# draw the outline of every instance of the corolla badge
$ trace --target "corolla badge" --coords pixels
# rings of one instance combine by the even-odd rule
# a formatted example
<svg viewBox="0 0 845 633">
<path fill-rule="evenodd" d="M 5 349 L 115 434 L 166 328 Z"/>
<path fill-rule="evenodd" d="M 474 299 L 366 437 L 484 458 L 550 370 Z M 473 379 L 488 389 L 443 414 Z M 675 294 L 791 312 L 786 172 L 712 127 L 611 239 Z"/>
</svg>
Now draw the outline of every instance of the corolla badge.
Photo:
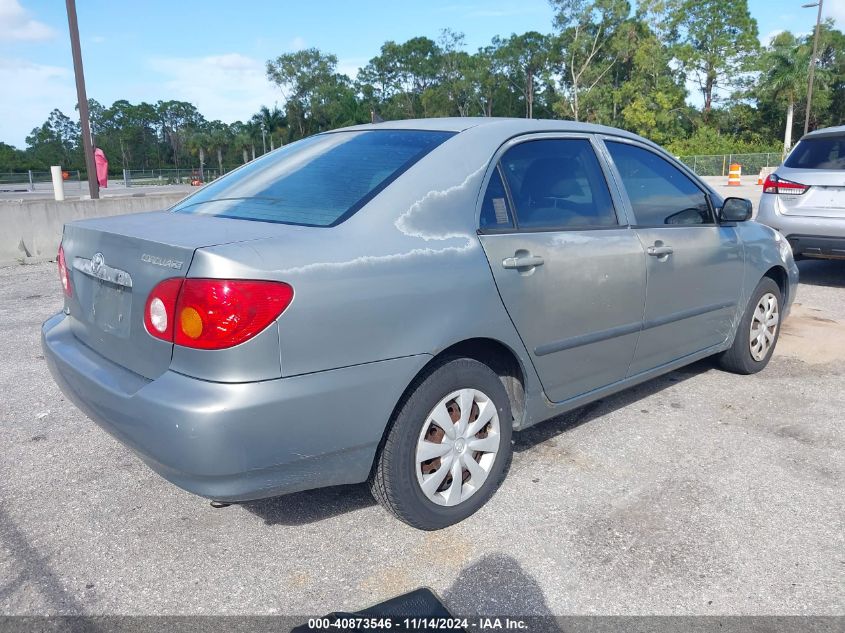
<svg viewBox="0 0 845 633">
<path fill-rule="evenodd" d="M 101 252 L 98 252 L 93 255 L 91 262 L 91 269 L 94 275 L 98 275 L 104 266 L 105 265 L 104 256 Z"/>
<path fill-rule="evenodd" d="M 145 253 L 141 255 L 141 260 L 144 262 L 159 266 L 180 270 L 184 262 L 170 258 L 157 256 L 156 256 Z"/>
</svg>

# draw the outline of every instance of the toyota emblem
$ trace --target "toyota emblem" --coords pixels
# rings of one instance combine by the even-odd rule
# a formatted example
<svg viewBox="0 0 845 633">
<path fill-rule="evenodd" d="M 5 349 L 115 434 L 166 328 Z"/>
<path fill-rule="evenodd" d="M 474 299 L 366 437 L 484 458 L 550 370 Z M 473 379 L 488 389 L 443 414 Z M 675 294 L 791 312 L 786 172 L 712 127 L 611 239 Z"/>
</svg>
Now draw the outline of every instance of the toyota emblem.
<svg viewBox="0 0 845 633">
<path fill-rule="evenodd" d="M 100 252 L 98 252 L 93 255 L 91 262 L 91 267 L 92 271 L 95 275 L 98 274 L 105 264 L 103 254 Z"/>
</svg>

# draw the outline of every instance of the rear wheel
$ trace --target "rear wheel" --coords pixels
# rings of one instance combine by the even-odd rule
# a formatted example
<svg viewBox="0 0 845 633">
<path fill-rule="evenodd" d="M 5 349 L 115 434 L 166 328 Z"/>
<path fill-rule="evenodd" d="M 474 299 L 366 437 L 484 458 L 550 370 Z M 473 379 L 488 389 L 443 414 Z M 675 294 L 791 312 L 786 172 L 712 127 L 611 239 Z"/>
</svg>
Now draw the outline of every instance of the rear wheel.
<svg viewBox="0 0 845 633">
<path fill-rule="evenodd" d="M 434 530 L 459 522 L 474 513 L 491 497 L 503 479 L 511 458 L 512 418 L 508 396 L 497 374 L 485 365 L 473 359 L 456 358 L 444 360 L 415 382 L 394 417 L 392 425 L 377 458 L 370 484 L 374 497 L 401 520 L 419 529 Z"/>
<path fill-rule="evenodd" d="M 719 363 L 726 370 L 741 374 L 750 374 L 758 372 L 767 365 L 773 353 L 779 335 L 782 298 L 780 289 L 775 281 L 765 276 L 756 287 L 737 331 L 733 345 L 719 357 Z"/>
</svg>

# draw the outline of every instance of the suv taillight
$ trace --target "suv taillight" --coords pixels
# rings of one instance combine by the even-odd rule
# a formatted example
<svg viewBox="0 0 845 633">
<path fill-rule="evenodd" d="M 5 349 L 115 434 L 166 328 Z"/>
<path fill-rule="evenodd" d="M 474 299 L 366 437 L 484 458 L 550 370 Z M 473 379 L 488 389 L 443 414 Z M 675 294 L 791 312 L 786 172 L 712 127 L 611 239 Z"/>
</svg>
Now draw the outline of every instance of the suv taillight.
<svg viewBox="0 0 845 633">
<path fill-rule="evenodd" d="M 809 188 L 809 186 L 782 179 L 775 174 L 768 175 L 763 185 L 763 193 L 783 194 L 794 195 L 800 195 L 806 192 Z"/>
<path fill-rule="evenodd" d="M 154 337 L 187 347 L 212 350 L 228 348 L 249 340 L 270 325 L 290 304 L 293 298 L 293 288 L 286 283 L 270 281 L 172 278 L 159 283 L 150 294 L 146 302 L 144 319 L 147 331 Z"/>
<path fill-rule="evenodd" d="M 68 297 L 72 297 L 72 290 L 69 272 L 67 266 L 62 243 L 60 244 L 57 256 L 57 266 L 64 295 Z"/>
</svg>

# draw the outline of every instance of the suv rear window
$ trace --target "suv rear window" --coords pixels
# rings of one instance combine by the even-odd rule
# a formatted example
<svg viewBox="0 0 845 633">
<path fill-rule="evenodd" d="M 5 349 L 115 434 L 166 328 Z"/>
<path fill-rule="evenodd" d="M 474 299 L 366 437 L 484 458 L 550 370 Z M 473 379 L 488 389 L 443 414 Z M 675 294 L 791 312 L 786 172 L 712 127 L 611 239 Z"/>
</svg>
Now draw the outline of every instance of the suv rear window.
<svg viewBox="0 0 845 633">
<path fill-rule="evenodd" d="M 215 181 L 171 209 L 176 213 L 200 214 L 260 221 L 322 227 L 336 225 L 348 218 L 417 161 L 455 133 L 451 132 L 407 130 L 370 130 L 320 134 L 297 142 L 266 155 Z"/>
<path fill-rule="evenodd" d="M 812 137 L 801 140 L 785 161 L 783 166 L 792 168 L 813 169 L 845 170 L 845 134 L 835 136 L 828 136 Z"/>
</svg>

